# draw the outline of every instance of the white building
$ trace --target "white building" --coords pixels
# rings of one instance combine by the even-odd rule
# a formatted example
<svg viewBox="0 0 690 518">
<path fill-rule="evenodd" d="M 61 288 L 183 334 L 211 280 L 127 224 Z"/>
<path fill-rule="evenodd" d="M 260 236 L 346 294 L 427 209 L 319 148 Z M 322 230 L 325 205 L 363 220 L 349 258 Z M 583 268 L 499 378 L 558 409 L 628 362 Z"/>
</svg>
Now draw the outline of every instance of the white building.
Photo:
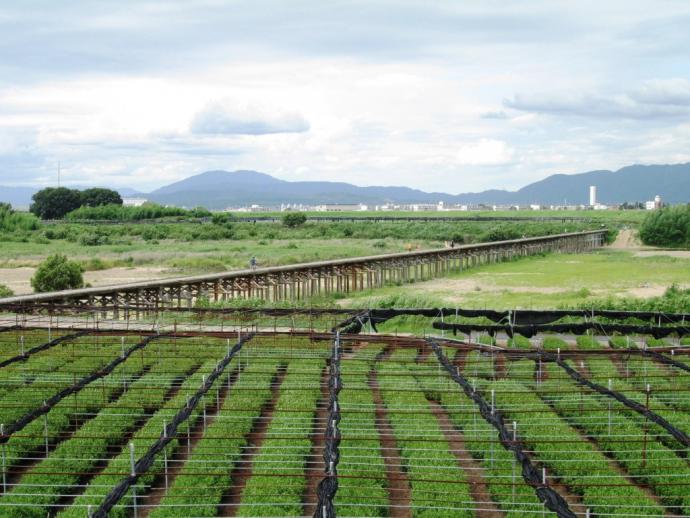
<svg viewBox="0 0 690 518">
<path fill-rule="evenodd" d="M 647 210 L 651 210 L 660 209 L 663 205 L 661 197 L 657 194 L 654 199 L 654 200 L 645 202 L 645 209 Z"/>
<path fill-rule="evenodd" d="M 596 190 L 597 192 L 596 186 L 590 186 L 589 189 L 589 205 L 593 207 L 597 205 L 596 197 L 597 193 Z"/>
<path fill-rule="evenodd" d="M 126 198 L 122 198 L 123 204 L 125 206 L 139 207 L 146 203 L 148 200 L 144 198 L 132 198 L 124 197 Z"/>
<path fill-rule="evenodd" d="M 322 204 L 314 207 L 314 210 L 320 212 L 340 212 L 363 211 L 367 211 L 369 206 L 362 204 Z"/>
</svg>

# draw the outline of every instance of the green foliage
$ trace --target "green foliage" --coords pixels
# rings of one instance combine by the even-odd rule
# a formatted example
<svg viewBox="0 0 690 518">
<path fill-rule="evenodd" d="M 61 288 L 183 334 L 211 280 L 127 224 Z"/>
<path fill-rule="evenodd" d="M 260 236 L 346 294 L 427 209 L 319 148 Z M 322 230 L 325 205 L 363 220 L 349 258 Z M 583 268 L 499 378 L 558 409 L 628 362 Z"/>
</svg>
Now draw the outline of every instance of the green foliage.
<svg viewBox="0 0 690 518">
<path fill-rule="evenodd" d="M 79 244 L 86 246 L 98 246 L 103 245 L 110 244 L 110 241 L 107 235 L 96 231 L 91 233 L 83 234 L 79 237 Z"/>
<path fill-rule="evenodd" d="M 493 228 L 489 230 L 482 240 L 483 241 L 502 241 L 518 239 L 524 236 L 520 233 L 519 229 L 512 225 L 502 225 Z"/>
<path fill-rule="evenodd" d="M 0 298 L 10 297 L 14 295 L 14 292 L 8 287 L 3 284 L 0 284 Z"/>
<path fill-rule="evenodd" d="M 119 193 L 111 189 L 99 188 L 90 188 L 80 192 L 82 206 L 94 207 L 113 204 L 114 205 L 122 205 L 123 201 Z"/>
<path fill-rule="evenodd" d="M 648 245 L 668 247 L 686 247 L 690 246 L 690 205 L 682 206 L 669 207 L 654 211 L 647 216 L 641 225 L 639 233 L 641 239 L 644 244 Z"/>
<path fill-rule="evenodd" d="M 568 344 L 562 339 L 554 336 L 544 336 L 542 340 L 542 345 L 543 349 L 548 350 L 557 351 L 560 347 L 560 349 L 565 350 L 568 348 Z"/>
<path fill-rule="evenodd" d="M 23 231 L 30 231 L 38 229 L 39 225 L 39 220 L 32 214 L 20 213 L 13 210 L 10 204 L 4 203 L 0 203 L 0 231 L 10 232 Z"/>
<path fill-rule="evenodd" d="M 228 225 L 233 221 L 234 217 L 231 213 L 213 213 L 211 217 L 212 219 L 212 223 L 218 225 Z"/>
<path fill-rule="evenodd" d="M 515 334 L 513 337 L 508 340 L 508 348 L 528 349 L 532 349 L 531 343 L 529 339 L 519 334 Z"/>
<path fill-rule="evenodd" d="M 53 188 L 52 187 L 43 189 L 34 194 L 32 198 L 33 202 L 30 208 L 31 212 L 42 219 L 61 219 L 70 212 L 80 207 L 82 202 L 80 191 L 63 187 Z"/>
<path fill-rule="evenodd" d="M 683 289 L 674 284 L 668 288 L 662 296 L 654 297 L 643 299 L 632 297 L 615 297 L 611 296 L 603 299 L 591 299 L 583 303 L 570 306 L 570 308 L 585 309 L 589 309 L 596 308 L 602 310 L 631 311 L 644 311 L 672 313 L 686 313 L 690 312 L 690 289 Z"/>
<path fill-rule="evenodd" d="M 73 211 L 67 215 L 67 219 L 74 221 L 80 220 L 113 221 L 133 221 L 174 217 L 196 217 L 197 211 L 189 211 L 175 207 L 165 207 L 152 203 L 146 203 L 138 207 L 125 206 L 112 204 L 95 207 L 81 207 Z"/>
<path fill-rule="evenodd" d="M 70 260 L 65 255 L 57 254 L 49 257 L 40 264 L 31 280 L 31 284 L 35 292 L 46 292 L 82 288 L 84 284 L 81 264 Z"/>
<path fill-rule="evenodd" d="M 299 212 L 289 212 L 284 214 L 282 218 L 282 223 L 287 227 L 292 228 L 300 226 L 304 224 L 307 220 L 306 214 Z"/>
</svg>

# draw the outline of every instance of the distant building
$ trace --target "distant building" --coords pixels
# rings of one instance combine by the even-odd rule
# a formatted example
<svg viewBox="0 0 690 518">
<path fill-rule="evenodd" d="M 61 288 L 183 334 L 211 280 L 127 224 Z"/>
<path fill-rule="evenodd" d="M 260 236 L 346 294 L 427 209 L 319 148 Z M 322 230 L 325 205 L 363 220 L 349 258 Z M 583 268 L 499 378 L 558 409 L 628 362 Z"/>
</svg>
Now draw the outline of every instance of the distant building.
<svg viewBox="0 0 690 518">
<path fill-rule="evenodd" d="M 340 212 L 363 211 L 368 211 L 368 205 L 358 204 L 322 204 L 314 207 L 314 210 L 318 212 Z"/>
<path fill-rule="evenodd" d="M 271 212 L 275 209 L 271 207 L 265 207 L 257 204 L 253 204 L 247 207 L 231 208 L 226 208 L 224 212 L 233 212 L 250 213 Z"/>
<path fill-rule="evenodd" d="M 590 186 L 589 189 L 589 205 L 593 207 L 597 205 L 597 199 L 596 201 L 597 195 L 597 190 L 596 186 Z"/>
<path fill-rule="evenodd" d="M 661 197 L 657 194 L 654 199 L 654 200 L 645 202 L 645 209 L 648 210 L 654 210 L 659 209 L 663 207 L 663 203 Z"/>
<path fill-rule="evenodd" d="M 439 210 L 438 205 L 434 204 L 412 204 L 412 210 L 416 212 L 427 211 L 434 211 Z"/>
<path fill-rule="evenodd" d="M 139 207 L 146 203 L 148 200 L 144 198 L 142 198 L 124 197 L 123 199 L 122 197 L 123 205 L 126 206 Z"/>
</svg>

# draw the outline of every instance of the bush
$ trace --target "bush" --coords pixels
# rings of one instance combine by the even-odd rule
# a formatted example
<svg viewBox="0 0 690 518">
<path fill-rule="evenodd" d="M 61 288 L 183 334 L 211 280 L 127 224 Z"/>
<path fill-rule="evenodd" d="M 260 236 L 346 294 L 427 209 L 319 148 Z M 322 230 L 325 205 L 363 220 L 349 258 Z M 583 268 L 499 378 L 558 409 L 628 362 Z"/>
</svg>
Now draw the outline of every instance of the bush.
<svg viewBox="0 0 690 518">
<path fill-rule="evenodd" d="M 288 227 L 292 228 L 300 226 L 304 224 L 307 220 L 306 214 L 299 212 L 290 212 L 285 214 L 282 218 L 282 224 Z"/>
<path fill-rule="evenodd" d="M 33 214 L 21 213 L 14 211 L 9 203 L 0 203 L 0 230 L 9 232 L 22 231 L 27 231 L 36 230 L 39 226 L 39 221 Z"/>
<path fill-rule="evenodd" d="M 84 284 L 82 268 L 77 262 L 71 261 L 64 255 L 56 254 L 49 257 L 40 264 L 31 280 L 31 285 L 36 293 L 82 288 Z"/>
<path fill-rule="evenodd" d="M 641 239 L 644 244 L 648 245 L 668 247 L 686 247 L 690 246 L 690 205 L 664 208 L 655 211 L 649 214 L 644 220 L 640 228 L 639 234 Z"/>
<path fill-rule="evenodd" d="M 173 207 L 163 207 L 154 203 L 145 203 L 139 207 L 127 206 L 123 206 L 115 204 L 104 205 L 95 207 L 89 207 L 83 206 L 71 211 L 66 218 L 73 221 L 86 220 L 117 221 L 133 221 L 162 218 L 167 217 L 181 217 L 186 216 L 193 217 L 197 214 L 202 214 L 201 210 L 188 211 L 184 209 Z"/>
<path fill-rule="evenodd" d="M 227 213 L 213 213 L 212 218 L 212 223 L 218 225 L 226 225 L 232 222 L 234 218 L 233 214 Z"/>
<path fill-rule="evenodd" d="M 98 246 L 103 245 L 110 244 L 110 240 L 108 236 L 97 232 L 94 233 L 82 234 L 79 239 L 79 243 L 84 246 Z"/>
<path fill-rule="evenodd" d="M 676 285 L 672 285 L 667 289 L 663 295 L 644 299 L 632 297 L 620 297 L 610 296 L 606 298 L 592 299 L 573 305 L 562 305 L 560 309 L 592 309 L 622 311 L 641 311 L 675 313 L 686 313 L 690 312 L 690 289 L 684 289 Z"/>
<path fill-rule="evenodd" d="M 511 226 L 501 226 L 499 227 L 495 227 L 489 230 L 485 237 L 482 241 L 504 241 L 518 239 L 522 237 L 522 235 L 519 230 Z"/>
<path fill-rule="evenodd" d="M 0 284 L 0 298 L 10 297 L 14 295 L 14 292 L 8 287 L 2 284 Z"/>
</svg>

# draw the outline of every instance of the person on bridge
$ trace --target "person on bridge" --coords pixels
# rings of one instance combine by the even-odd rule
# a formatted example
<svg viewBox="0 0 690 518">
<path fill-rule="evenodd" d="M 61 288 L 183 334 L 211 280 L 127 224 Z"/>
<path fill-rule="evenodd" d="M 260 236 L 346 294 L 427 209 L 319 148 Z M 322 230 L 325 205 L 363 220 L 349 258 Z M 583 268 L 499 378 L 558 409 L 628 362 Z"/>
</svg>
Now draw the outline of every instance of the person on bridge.
<svg viewBox="0 0 690 518">
<path fill-rule="evenodd" d="M 252 256 L 249 262 L 249 265 L 251 270 L 255 270 L 257 267 L 257 261 L 255 256 Z"/>
</svg>

